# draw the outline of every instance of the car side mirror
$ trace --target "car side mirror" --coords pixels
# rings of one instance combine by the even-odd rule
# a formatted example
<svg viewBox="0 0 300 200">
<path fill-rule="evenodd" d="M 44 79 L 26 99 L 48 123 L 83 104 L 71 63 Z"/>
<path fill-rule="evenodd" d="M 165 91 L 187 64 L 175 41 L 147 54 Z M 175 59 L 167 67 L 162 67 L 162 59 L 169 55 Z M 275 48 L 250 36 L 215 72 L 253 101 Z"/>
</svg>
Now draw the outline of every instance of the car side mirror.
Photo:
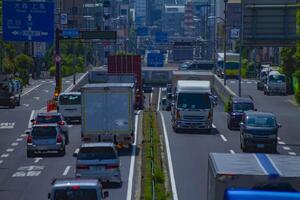
<svg viewBox="0 0 300 200">
<path fill-rule="evenodd" d="M 108 198 L 109 196 L 109 192 L 108 191 L 104 191 L 103 196 L 103 198 Z"/>
<path fill-rule="evenodd" d="M 277 125 L 278 128 L 282 128 L 282 125 L 280 124 Z"/>
<path fill-rule="evenodd" d="M 52 198 L 51 197 L 51 193 L 48 193 L 48 199 Z"/>
</svg>

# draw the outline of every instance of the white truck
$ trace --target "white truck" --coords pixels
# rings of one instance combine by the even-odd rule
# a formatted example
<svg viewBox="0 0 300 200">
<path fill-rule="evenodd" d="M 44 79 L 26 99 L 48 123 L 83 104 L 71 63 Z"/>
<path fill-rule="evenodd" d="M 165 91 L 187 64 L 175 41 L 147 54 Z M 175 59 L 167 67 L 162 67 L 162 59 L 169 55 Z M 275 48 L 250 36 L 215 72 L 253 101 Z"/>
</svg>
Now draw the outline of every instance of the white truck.
<svg viewBox="0 0 300 200">
<path fill-rule="evenodd" d="M 300 161 L 300 156 L 294 156 L 271 154 L 240 154 L 218 153 L 210 153 L 208 160 L 208 173 L 207 200 L 255 199 L 256 200 L 291 200 L 300 199 L 300 167 L 299 169 Z"/>
<path fill-rule="evenodd" d="M 285 75 L 280 73 L 277 71 L 270 71 L 267 76 L 266 81 L 264 85 L 264 94 L 266 95 L 270 95 L 275 93 L 277 94 L 284 95 L 288 94 L 287 93 L 286 76 Z"/>
<path fill-rule="evenodd" d="M 81 94 L 82 99 L 81 100 L 82 104 L 81 111 L 82 111 L 81 130 L 82 140 L 86 142 L 114 142 L 114 143 L 122 146 L 129 147 L 135 141 L 134 134 L 134 108 L 135 92 L 133 83 L 100 83 L 98 84 L 88 84 L 82 87 Z"/>
<path fill-rule="evenodd" d="M 212 95 L 211 85 L 209 81 L 180 80 L 178 80 L 173 98 L 172 109 L 171 108 L 172 118 L 172 126 L 175 132 L 183 129 L 196 130 L 202 129 L 206 130 L 210 132 L 212 128 L 213 116 L 213 108 L 216 103 L 216 97 Z"/>
</svg>

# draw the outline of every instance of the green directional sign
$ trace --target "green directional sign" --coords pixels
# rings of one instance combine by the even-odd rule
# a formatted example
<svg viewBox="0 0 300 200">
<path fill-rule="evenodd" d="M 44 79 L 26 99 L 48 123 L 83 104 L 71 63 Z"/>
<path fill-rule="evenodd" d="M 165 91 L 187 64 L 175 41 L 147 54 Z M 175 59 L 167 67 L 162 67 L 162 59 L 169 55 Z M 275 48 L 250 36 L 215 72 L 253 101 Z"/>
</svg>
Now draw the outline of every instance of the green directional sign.
<svg viewBox="0 0 300 200">
<path fill-rule="evenodd" d="M 116 31 L 81 31 L 81 38 L 84 39 L 95 39 L 112 40 L 116 40 L 117 36 L 117 35 Z"/>
</svg>

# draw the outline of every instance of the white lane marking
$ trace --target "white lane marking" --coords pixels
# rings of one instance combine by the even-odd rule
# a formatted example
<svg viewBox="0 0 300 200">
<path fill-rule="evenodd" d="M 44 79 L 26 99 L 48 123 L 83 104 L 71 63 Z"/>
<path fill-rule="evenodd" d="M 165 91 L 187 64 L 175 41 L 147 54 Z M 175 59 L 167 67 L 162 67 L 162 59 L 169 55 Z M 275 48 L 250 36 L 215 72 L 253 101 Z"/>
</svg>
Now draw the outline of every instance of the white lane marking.
<svg viewBox="0 0 300 200">
<path fill-rule="evenodd" d="M 12 146 L 18 146 L 20 144 L 17 142 L 15 142 L 10 145 Z"/>
<path fill-rule="evenodd" d="M 14 150 L 14 148 L 10 148 L 5 150 L 7 151 L 5 152 L 13 152 Z"/>
<path fill-rule="evenodd" d="M 278 140 L 281 140 L 280 137 L 277 137 Z"/>
<path fill-rule="evenodd" d="M 15 125 L 14 121 L 13 123 L 8 122 L 4 122 L 6 123 L 0 123 L 0 129 L 13 129 Z"/>
<path fill-rule="evenodd" d="M 76 149 L 74 152 L 74 154 L 78 154 L 80 150 L 81 149 L 77 148 Z"/>
<path fill-rule="evenodd" d="M 21 134 L 20 137 L 26 137 L 28 135 L 24 134 Z"/>
<path fill-rule="evenodd" d="M 64 171 L 63 174 L 63 176 L 66 176 L 68 173 L 71 167 L 72 166 L 67 166 Z"/>
<path fill-rule="evenodd" d="M 231 84 L 235 84 L 237 82 L 235 81 L 230 81 Z"/>
<path fill-rule="evenodd" d="M 45 111 L 46 112 L 47 107 L 45 106 L 43 107 L 38 111 L 41 112 Z"/>
<path fill-rule="evenodd" d="M 68 80 L 66 81 L 65 82 L 65 83 L 69 83 L 72 82 Z"/>
<path fill-rule="evenodd" d="M 19 142 L 23 141 L 23 138 L 17 138 L 16 141 Z"/>
<path fill-rule="evenodd" d="M 278 141 L 278 144 L 285 145 L 286 143 L 282 141 Z"/>
<path fill-rule="evenodd" d="M 291 155 L 295 156 L 297 154 L 294 152 L 288 152 L 289 155 Z"/>
<path fill-rule="evenodd" d="M 157 111 L 161 110 L 160 109 L 160 104 L 161 92 L 161 88 L 159 88 L 158 102 L 157 104 L 158 106 L 157 107 Z"/>
<path fill-rule="evenodd" d="M 131 158 L 130 163 L 130 167 L 128 181 L 127 195 L 126 200 L 132 200 L 132 192 L 133 184 L 134 170 L 136 150 L 137 135 L 138 129 L 138 125 L 139 115 L 140 111 L 138 111 L 136 116 L 135 117 L 135 130 L 134 132 L 135 136 L 135 140 L 132 146 Z"/>
<path fill-rule="evenodd" d="M 40 84 L 36 86 L 23 93 L 21 96 L 22 97 L 34 90 L 41 86 L 43 84 Z"/>
<path fill-rule="evenodd" d="M 65 92 L 69 92 L 76 86 L 72 84 L 65 90 Z M 77 83 L 81 81 L 88 73 L 88 72 L 84 73 L 76 82 Z"/>
<path fill-rule="evenodd" d="M 42 90 L 46 93 L 48 93 L 50 91 L 48 90 Z"/>
<path fill-rule="evenodd" d="M 290 151 L 292 149 L 290 147 L 286 146 L 284 146 L 283 149 L 287 151 Z"/>
<path fill-rule="evenodd" d="M 222 134 L 220 134 L 220 136 L 224 142 L 228 142 L 227 141 L 226 137 Z"/>
<path fill-rule="evenodd" d="M 247 81 L 247 84 L 252 84 L 252 82 L 251 81 Z"/>
<path fill-rule="evenodd" d="M 38 163 L 39 161 L 43 159 L 44 158 L 39 157 L 34 159 L 34 163 Z"/>
<path fill-rule="evenodd" d="M 169 169 L 169 176 L 170 176 L 172 192 L 173 200 L 178 200 L 177 190 L 176 185 L 174 173 L 172 160 L 171 155 L 170 147 L 169 144 L 169 140 L 167 135 L 167 131 L 165 123 L 165 120 L 163 115 L 159 110 L 159 112 L 161 116 L 163 128 L 165 143 L 167 153 L 167 157 Z"/>
<path fill-rule="evenodd" d="M 216 128 L 215 124 L 212 124 L 212 126 L 215 130 Z"/>
<path fill-rule="evenodd" d="M 1 158 L 5 158 L 9 157 L 9 154 L 7 153 L 4 154 L 3 155 L 2 153 Z"/>
<path fill-rule="evenodd" d="M 5 161 L 2 160 L 0 160 L 0 164 L 1 164 Z"/>
<path fill-rule="evenodd" d="M 40 97 L 32 97 L 36 100 L 40 100 Z"/>
<path fill-rule="evenodd" d="M 69 128 L 72 128 L 74 126 L 72 125 L 68 125 Z"/>
<path fill-rule="evenodd" d="M 28 107 L 29 107 L 29 104 L 22 104 L 23 106 Z"/>
<path fill-rule="evenodd" d="M 32 123 L 31 120 L 33 119 L 35 112 L 35 110 L 32 110 L 29 120 L 28 124 L 28 128 L 31 128 L 32 127 Z"/>
<path fill-rule="evenodd" d="M 230 152 L 231 154 L 235 154 L 235 151 L 231 149 Z"/>
<path fill-rule="evenodd" d="M 47 81 L 43 80 L 41 82 L 45 83 Z"/>
</svg>

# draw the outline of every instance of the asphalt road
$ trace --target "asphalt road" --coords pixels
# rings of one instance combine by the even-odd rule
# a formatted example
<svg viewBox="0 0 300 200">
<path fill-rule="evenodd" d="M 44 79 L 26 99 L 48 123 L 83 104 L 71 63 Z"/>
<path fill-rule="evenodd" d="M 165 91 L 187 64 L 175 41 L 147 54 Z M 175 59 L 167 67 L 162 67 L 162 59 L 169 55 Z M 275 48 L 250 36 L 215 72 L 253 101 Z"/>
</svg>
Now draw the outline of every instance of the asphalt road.
<svg viewBox="0 0 300 200">
<path fill-rule="evenodd" d="M 39 155 L 34 158 L 27 158 L 26 153 L 26 136 L 23 132 L 28 128 L 31 117 L 36 113 L 45 109 L 46 103 L 53 96 L 55 82 L 52 80 L 39 80 L 33 82 L 30 87 L 24 89 L 23 95 L 21 101 L 21 106 L 14 109 L 1 108 L 0 111 L 0 199 L 11 200 L 38 200 L 47 199 L 47 195 L 51 188 L 51 182 L 53 178 L 57 178 L 74 177 L 75 158 L 73 156 L 73 152 L 79 147 L 81 142 L 80 137 L 80 125 L 69 125 L 70 144 L 67 147 L 67 154 L 63 157 L 59 157 L 55 154 Z M 123 184 L 121 188 L 109 189 L 109 199 L 131 199 L 132 195 L 128 195 L 126 191 L 134 191 L 134 167 L 135 155 L 132 156 L 132 150 L 121 152 L 120 157 L 121 165 L 121 169 Z M 64 90 L 72 84 L 72 77 L 68 77 L 63 80 L 63 86 Z M 138 129 L 137 133 L 140 133 L 141 124 L 137 123 Z M 127 186 L 130 179 L 130 187 Z"/>
<path fill-rule="evenodd" d="M 169 170 L 173 191 L 174 199 L 203 200 L 207 199 L 207 178 L 208 156 L 209 152 L 241 153 L 240 144 L 239 131 L 232 131 L 228 129 L 226 119 L 227 115 L 224 111 L 224 104 L 220 101 L 214 110 L 214 119 L 213 123 L 215 127 L 211 134 L 199 132 L 195 133 L 175 133 L 172 128 L 171 123 L 171 113 L 166 111 L 161 111 L 162 122 L 165 126 L 165 132 L 166 148 L 166 152 L 171 152 L 168 156 Z M 261 111 L 269 111 L 276 114 L 278 121 L 284 126 L 279 131 L 279 143 L 277 148 L 278 154 L 293 155 L 300 155 L 300 108 L 291 103 L 292 96 L 264 96 L 262 92 L 256 90 L 256 82 L 253 80 L 244 80 L 242 83 L 242 90 L 243 94 L 251 95 L 254 98 L 257 109 Z M 228 81 L 228 84 L 233 91 L 237 93 L 237 81 Z"/>
</svg>

